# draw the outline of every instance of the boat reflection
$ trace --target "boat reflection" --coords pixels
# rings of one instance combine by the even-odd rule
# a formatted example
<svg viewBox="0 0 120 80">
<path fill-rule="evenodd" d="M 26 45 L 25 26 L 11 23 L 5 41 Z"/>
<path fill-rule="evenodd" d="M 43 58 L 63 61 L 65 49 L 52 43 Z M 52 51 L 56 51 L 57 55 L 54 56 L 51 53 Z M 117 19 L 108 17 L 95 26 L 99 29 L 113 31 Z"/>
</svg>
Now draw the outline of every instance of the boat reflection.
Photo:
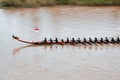
<svg viewBox="0 0 120 80">
<path fill-rule="evenodd" d="M 36 47 L 42 47 L 42 49 L 47 50 L 49 49 L 51 51 L 54 49 L 68 49 L 69 48 L 75 50 L 73 49 L 77 49 L 80 50 L 78 49 L 83 50 L 104 50 L 111 49 L 120 48 L 120 45 L 118 44 L 113 45 L 115 44 L 109 44 L 107 45 L 30 45 L 24 46 L 17 48 L 14 49 L 13 52 L 14 55 L 18 54 L 22 49 L 30 48 L 31 46 L 31 48 Z"/>
</svg>

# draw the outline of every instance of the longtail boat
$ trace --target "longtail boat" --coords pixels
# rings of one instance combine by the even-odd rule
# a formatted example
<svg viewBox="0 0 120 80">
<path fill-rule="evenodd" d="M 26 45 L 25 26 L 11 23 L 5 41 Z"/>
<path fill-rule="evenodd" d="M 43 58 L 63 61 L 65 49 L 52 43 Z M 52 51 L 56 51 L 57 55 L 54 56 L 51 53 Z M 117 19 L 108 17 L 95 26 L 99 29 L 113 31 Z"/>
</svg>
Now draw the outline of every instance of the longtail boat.
<svg viewBox="0 0 120 80">
<path fill-rule="evenodd" d="M 29 41 L 23 40 L 16 36 L 12 35 L 13 38 L 18 41 L 25 43 L 37 45 L 55 45 L 53 44 L 59 45 L 63 45 L 68 44 L 73 45 L 77 44 L 86 45 L 98 44 L 102 45 L 103 44 L 120 44 L 120 39 L 118 36 L 115 40 L 113 37 L 110 39 L 106 38 L 108 37 L 97 39 L 96 36 L 94 40 L 93 41 L 90 37 L 88 41 L 85 37 L 82 41 L 79 37 L 76 41 L 73 37 L 71 40 L 68 38 L 65 40 L 61 39 L 59 42 L 58 38 L 54 38 L 56 39 L 54 41 L 51 37 L 48 41 L 47 38 L 43 38 L 45 39 L 43 41 L 39 41 L 33 42 L 35 41 Z"/>
</svg>

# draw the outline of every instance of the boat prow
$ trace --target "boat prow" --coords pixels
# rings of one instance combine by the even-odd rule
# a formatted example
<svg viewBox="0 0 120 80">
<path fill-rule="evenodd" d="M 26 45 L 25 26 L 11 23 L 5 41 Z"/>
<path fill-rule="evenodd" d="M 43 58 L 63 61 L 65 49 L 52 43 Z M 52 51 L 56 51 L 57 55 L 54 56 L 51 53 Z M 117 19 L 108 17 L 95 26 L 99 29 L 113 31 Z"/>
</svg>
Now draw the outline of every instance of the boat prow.
<svg viewBox="0 0 120 80">
<path fill-rule="evenodd" d="M 19 40 L 19 37 L 12 35 L 13 38 L 17 40 Z"/>
<path fill-rule="evenodd" d="M 54 42 L 50 43 L 52 42 L 48 42 L 40 41 L 42 42 L 38 41 L 34 42 L 35 41 L 29 41 L 23 40 L 16 36 L 12 35 L 12 37 L 16 40 L 20 42 L 31 44 L 36 45 L 53 45 L 54 44 L 63 45 L 63 43 L 61 42 L 57 42 L 59 43 Z"/>
<path fill-rule="evenodd" d="M 34 42 L 30 41 L 32 42 L 29 41 L 21 40 L 19 37 L 12 35 L 13 38 L 18 41 L 25 43 L 34 44 L 39 42 Z"/>
</svg>

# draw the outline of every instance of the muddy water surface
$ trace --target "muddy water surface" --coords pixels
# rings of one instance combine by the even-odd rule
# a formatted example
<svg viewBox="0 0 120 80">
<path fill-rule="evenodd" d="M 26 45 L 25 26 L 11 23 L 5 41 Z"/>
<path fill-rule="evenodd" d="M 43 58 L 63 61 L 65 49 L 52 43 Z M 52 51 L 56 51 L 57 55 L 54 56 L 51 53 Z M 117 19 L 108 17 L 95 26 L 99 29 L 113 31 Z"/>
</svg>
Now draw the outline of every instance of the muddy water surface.
<svg viewBox="0 0 120 80">
<path fill-rule="evenodd" d="M 77 39 L 79 37 L 83 38 L 84 37 L 89 38 L 89 37 L 93 38 L 96 37 L 98 38 L 107 36 L 108 38 L 120 36 L 120 7 L 86 7 L 66 6 L 58 6 L 54 7 L 49 7 L 33 8 L 7 9 L 0 9 L 0 65 L 0 80 L 119 80 L 120 78 L 120 45 L 102 45 L 104 46 L 98 45 L 86 46 L 76 45 L 78 46 L 71 45 L 67 45 L 63 46 L 59 45 L 44 46 L 46 45 L 40 46 L 33 46 L 16 41 L 11 37 L 13 34 L 20 37 L 21 39 L 30 41 L 34 41 L 43 40 L 46 36 L 49 40 L 49 38 L 53 38 L 58 37 L 59 39 L 63 38 L 64 40 L 67 37 L 71 38 L 74 37 Z M 38 25 L 39 29 L 40 30 L 36 31 L 35 32 L 34 28 Z"/>
</svg>

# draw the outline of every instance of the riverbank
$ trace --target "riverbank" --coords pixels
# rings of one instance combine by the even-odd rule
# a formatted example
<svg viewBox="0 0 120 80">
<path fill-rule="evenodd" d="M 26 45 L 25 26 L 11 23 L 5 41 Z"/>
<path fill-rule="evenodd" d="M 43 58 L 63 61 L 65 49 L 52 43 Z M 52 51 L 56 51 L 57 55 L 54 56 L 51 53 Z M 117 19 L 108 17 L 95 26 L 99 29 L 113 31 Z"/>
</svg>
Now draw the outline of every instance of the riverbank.
<svg viewBox="0 0 120 80">
<path fill-rule="evenodd" d="M 3 7 L 32 7 L 47 6 L 62 5 L 72 5 L 87 6 L 120 6 L 120 0 L 0 0 L 0 5 Z"/>
</svg>

